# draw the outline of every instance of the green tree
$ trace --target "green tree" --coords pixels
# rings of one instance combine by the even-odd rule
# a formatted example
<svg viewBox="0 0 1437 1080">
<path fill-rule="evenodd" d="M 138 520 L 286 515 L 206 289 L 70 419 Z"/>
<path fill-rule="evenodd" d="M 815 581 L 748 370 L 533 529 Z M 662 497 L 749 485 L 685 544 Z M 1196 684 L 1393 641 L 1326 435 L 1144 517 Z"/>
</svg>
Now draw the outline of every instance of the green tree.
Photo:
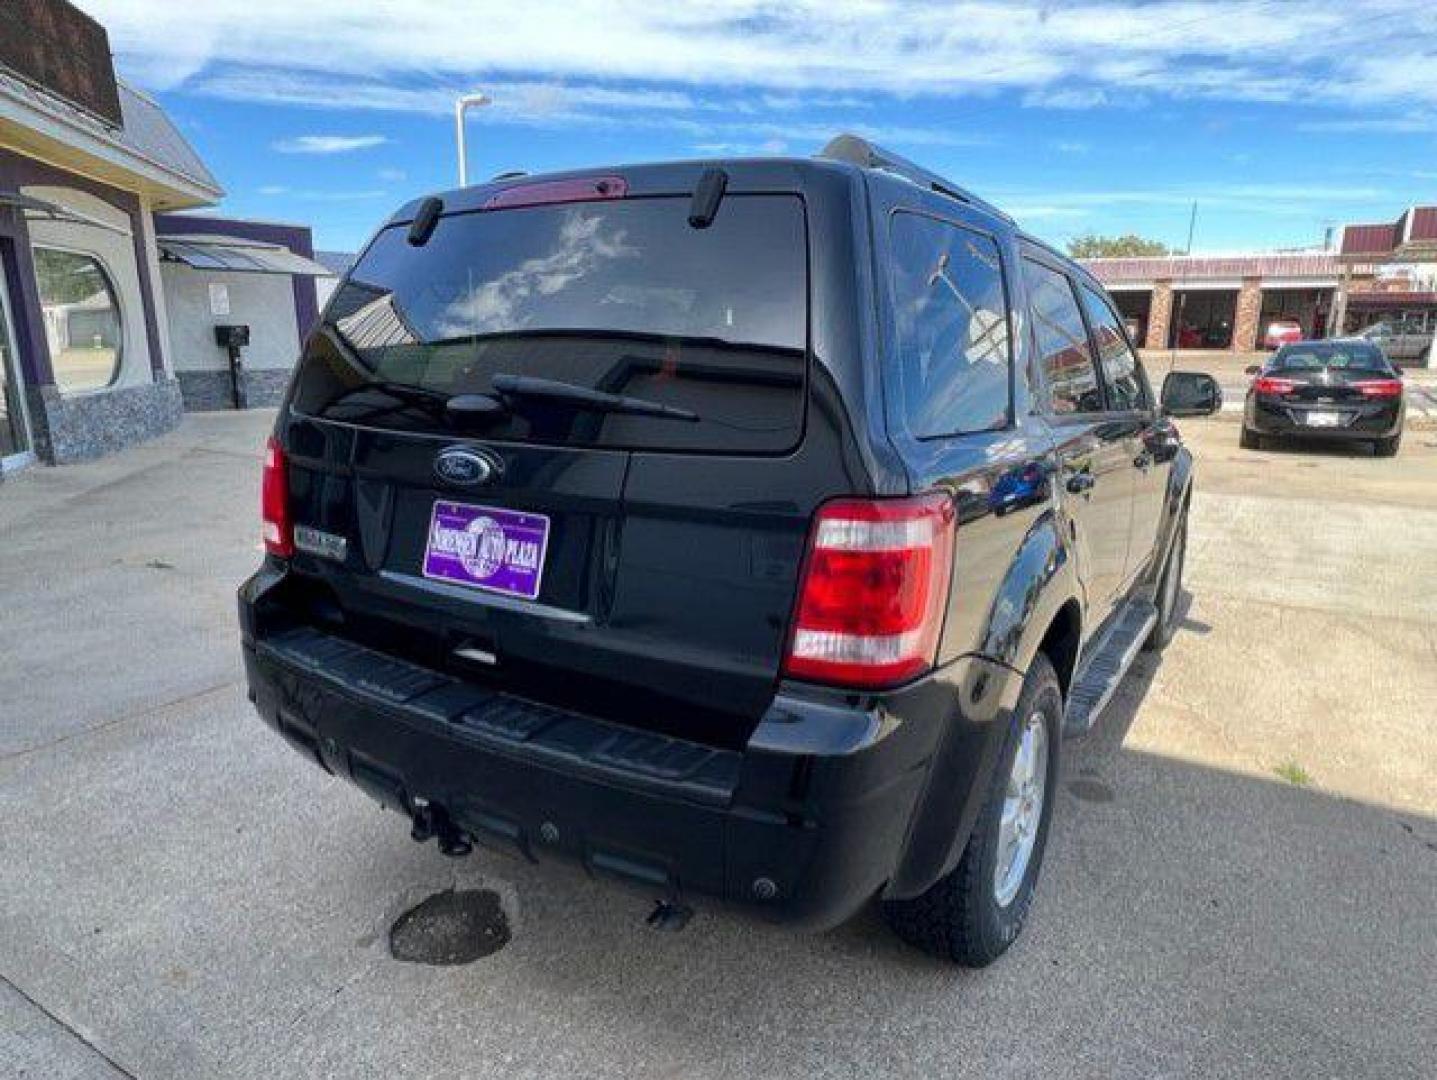
<svg viewBox="0 0 1437 1080">
<path fill-rule="evenodd" d="M 1105 236 L 1089 233 L 1073 238 L 1068 245 L 1069 254 L 1075 258 L 1125 257 L 1142 256 L 1159 256 L 1171 254 L 1171 250 L 1166 244 L 1130 233 L 1119 236 Z"/>
</svg>

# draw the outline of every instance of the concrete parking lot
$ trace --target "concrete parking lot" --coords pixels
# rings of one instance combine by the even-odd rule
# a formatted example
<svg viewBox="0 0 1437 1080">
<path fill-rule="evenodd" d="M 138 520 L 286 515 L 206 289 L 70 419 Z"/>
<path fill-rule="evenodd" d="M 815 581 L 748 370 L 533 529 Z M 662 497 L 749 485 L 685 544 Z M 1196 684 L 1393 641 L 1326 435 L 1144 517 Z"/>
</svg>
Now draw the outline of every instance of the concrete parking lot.
<svg viewBox="0 0 1437 1080">
<path fill-rule="evenodd" d="M 1094 735 L 1068 745 L 1054 831 L 1029 930 L 1009 955 L 985 972 L 954 971 L 896 943 L 873 912 L 826 936 L 798 936 L 701 912 L 680 935 L 645 929 L 643 900 L 587 881 L 580 873 L 484 853 L 456 863 L 408 840 L 406 823 L 308 765 L 255 719 L 241 685 L 232 591 L 256 562 L 258 451 L 270 414 L 190 416 L 179 434 L 94 464 L 30 471 L 0 486 L 0 1076 L 63 1077 L 797 1076 L 1431 1077 L 1437 1046 L 1437 559 L 1437 430 L 1414 426 L 1395 460 L 1303 447 L 1264 453 L 1239 451 L 1232 416 L 1183 424 L 1200 462 L 1183 628 L 1161 660 L 1145 657 Z M 388 923 L 408 903 L 451 885 L 492 887 L 504 901 L 513 937 L 497 954 L 444 969 L 394 961 L 385 947 Z"/>
</svg>

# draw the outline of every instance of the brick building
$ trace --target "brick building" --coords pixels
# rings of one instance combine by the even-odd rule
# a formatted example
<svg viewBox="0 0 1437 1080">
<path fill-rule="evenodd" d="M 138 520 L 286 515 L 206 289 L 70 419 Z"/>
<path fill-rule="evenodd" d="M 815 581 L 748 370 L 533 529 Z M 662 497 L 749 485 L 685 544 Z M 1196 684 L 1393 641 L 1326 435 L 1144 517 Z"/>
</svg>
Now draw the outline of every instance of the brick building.
<svg viewBox="0 0 1437 1080">
<path fill-rule="evenodd" d="M 1229 349 L 1242 353 L 1259 348 L 1264 325 L 1278 318 L 1295 318 L 1308 336 L 1326 336 L 1342 267 L 1334 252 L 1318 251 L 1295 253 L 1137 257 L 1082 260 L 1085 266 L 1106 285 L 1144 348 Z"/>
<path fill-rule="evenodd" d="M 1344 227 L 1338 244 L 1341 284 L 1338 300 L 1338 317 L 1343 333 L 1355 333 L 1382 321 L 1401 333 L 1432 336 L 1437 333 L 1437 206 L 1419 206 L 1410 209 L 1393 222 L 1355 224 Z"/>
</svg>

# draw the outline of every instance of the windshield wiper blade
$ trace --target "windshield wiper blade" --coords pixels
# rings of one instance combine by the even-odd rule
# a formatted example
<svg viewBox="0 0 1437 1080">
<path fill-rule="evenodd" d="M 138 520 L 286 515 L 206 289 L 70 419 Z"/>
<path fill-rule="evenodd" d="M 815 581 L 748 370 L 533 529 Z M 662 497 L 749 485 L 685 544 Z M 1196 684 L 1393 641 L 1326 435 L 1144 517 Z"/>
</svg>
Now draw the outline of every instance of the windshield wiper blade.
<svg viewBox="0 0 1437 1080">
<path fill-rule="evenodd" d="M 494 390 L 504 396 L 550 400 L 578 408 L 596 411 L 667 418 L 695 422 L 700 420 L 699 415 L 689 410 L 639 398 L 609 393 L 559 381 L 540 378 L 498 373 L 492 377 L 491 384 Z"/>
</svg>

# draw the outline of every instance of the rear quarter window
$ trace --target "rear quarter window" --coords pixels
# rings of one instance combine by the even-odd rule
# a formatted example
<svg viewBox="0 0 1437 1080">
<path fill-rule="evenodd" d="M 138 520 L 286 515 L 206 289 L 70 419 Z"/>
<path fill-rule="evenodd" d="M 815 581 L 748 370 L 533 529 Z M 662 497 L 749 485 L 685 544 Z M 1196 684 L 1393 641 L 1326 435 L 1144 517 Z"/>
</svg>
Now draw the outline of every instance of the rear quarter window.
<svg viewBox="0 0 1437 1080">
<path fill-rule="evenodd" d="M 1011 346 L 1007 299 L 1000 252 L 993 239 L 979 232 L 916 212 L 900 211 L 890 218 L 896 362 L 907 431 L 921 439 L 1001 429 L 1009 424 L 1011 413 Z"/>
</svg>

